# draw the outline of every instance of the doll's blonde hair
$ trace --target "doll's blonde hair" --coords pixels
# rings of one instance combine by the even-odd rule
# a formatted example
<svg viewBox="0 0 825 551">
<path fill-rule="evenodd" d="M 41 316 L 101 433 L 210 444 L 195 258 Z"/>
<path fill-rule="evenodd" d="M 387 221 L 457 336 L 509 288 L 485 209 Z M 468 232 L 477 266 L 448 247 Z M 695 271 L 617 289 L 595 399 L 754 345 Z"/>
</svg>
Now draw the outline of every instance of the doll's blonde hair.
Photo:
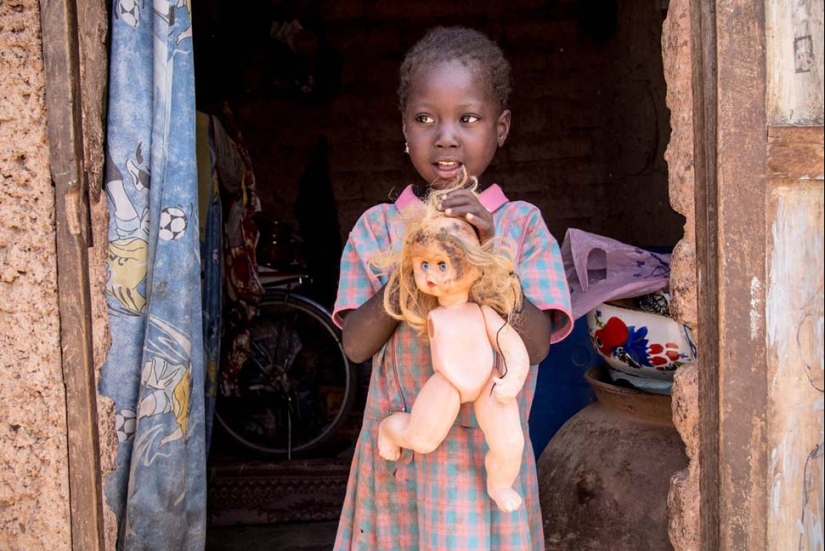
<svg viewBox="0 0 825 551">
<path fill-rule="evenodd" d="M 472 285 L 469 294 L 469 300 L 480 305 L 488 305 L 510 322 L 514 313 L 520 311 L 523 297 L 520 281 L 514 270 L 514 248 L 510 240 L 502 237 L 496 237 L 483 244 L 465 239 L 457 235 L 435 230 L 432 225 L 433 220 L 448 217 L 437 208 L 446 194 L 453 190 L 467 187 L 474 193 L 477 186 L 477 179 L 464 176 L 445 189 L 431 191 L 425 201 L 424 208 L 413 210 L 402 238 L 400 250 L 390 257 L 379 261 L 376 265 L 396 268 L 390 273 L 384 296 L 384 310 L 392 317 L 400 321 L 405 321 L 421 335 L 426 336 L 427 319 L 429 312 L 438 306 L 437 298 L 420 291 L 415 282 L 412 258 L 412 247 L 426 238 L 453 245 L 461 251 L 470 265 L 478 270 L 479 276 Z"/>
</svg>

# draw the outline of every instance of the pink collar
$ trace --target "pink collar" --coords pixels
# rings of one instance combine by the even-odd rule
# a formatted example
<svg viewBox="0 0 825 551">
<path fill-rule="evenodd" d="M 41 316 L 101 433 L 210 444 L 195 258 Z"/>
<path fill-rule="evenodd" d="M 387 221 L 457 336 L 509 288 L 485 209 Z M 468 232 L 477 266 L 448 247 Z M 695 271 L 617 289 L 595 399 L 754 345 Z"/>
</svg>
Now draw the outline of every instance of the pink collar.
<svg viewBox="0 0 825 551">
<path fill-rule="evenodd" d="M 509 201 L 498 184 L 493 184 L 479 194 L 479 201 L 489 212 L 494 212 Z M 399 211 L 409 206 L 417 203 L 421 204 L 421 200 L 417 197 L 413 191 L 413 186 L 409 185 L 402 192 L 395 202 L 395 206 Z"/>
</svg>

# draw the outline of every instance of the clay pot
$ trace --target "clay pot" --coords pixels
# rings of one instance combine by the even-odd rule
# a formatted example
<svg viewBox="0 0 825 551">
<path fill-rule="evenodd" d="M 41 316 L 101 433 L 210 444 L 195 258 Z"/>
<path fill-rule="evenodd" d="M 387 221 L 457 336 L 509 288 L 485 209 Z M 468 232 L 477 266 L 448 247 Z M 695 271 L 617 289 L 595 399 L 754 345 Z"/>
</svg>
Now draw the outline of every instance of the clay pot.
<svg viewBox="0 0 825 551">
<path fill-rule="evenodd" d="M 540 498 L 547 550 L 594 551 L 660 551 L 672 549 L 668 538 L 666 505 L 670 479 L 674 473 L 686 467 L 688 462 L 683 443 L 672 422 L 671 397 L 618 386 L 611 383 L 602 365 L 588 371 L 584 377 L 594 390 L 597 400 L 569 419 L 549 442 L 538 462 Z"/>
</svg>

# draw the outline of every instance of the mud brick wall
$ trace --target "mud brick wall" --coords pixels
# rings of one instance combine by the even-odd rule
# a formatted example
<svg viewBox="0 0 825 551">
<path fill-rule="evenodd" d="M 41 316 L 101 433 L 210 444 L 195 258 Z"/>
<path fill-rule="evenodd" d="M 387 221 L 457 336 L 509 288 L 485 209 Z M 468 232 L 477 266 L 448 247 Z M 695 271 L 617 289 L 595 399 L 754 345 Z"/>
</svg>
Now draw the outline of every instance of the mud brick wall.
<svg viewBox="0 0 825 551">
<path fill-rule="evenodd" d="M 684 219 L 669 207 L 665 151 L 670 133 L 660 46 L 664 13 L 659 2 L 592 0 L 549 2 L 534 0 L 495 0 L 470 9 L 448 1 L 399 2 L 367 0 L 322 1 L 316 14 L 294 10 L 300 21 L 318 17 L 327 43 L 340 60 L 340 81 L 328 99 L 302 102 L 273 92 L 271 81 L 278 71 L 271 61 L 266 21 L 250 27 L 249 16 L 234 16 L 230 5 L 215 4 L 201 13 L 210 38 L 202 38 L 198 76 L 200 105 L 207 110 L 221 97 L 231 97 L 254 164 L 264 209 L 272 217 L 296 223 L 294 212 L 299 180 L 307 169 L 316 140 L 323 135 L 329 142 L 330 173 L 343 241 L 362 211 L 418 180 L 405 156 L 396 94 L 398 68 L 404 53 L 430 26 L 459 24 L 485 31 L 499 43 L 513 66 L 512 134 L 490 169 L 511 198 L 529 200 L 540 207 L 553 234 L 561 241 L 567 228 L 576 227 L 642 246 L 672 246 L 681 238 Z M 239 61 L 242 67 L 234 72 L 228 66 Z"/>
<path fill-rule="evenodd" d="M 67 549 L 71 548 L 65 402 L 61 364 L 54 223 L 54 193 L 49 172 L 49 148 L 46 135 L 45 88 L 40 32 L 40 12 L 37 0 L 13 0 L 0 3 L 0 203 L 0 549 L 12 551 L 38 549 Z"/>
</svg>

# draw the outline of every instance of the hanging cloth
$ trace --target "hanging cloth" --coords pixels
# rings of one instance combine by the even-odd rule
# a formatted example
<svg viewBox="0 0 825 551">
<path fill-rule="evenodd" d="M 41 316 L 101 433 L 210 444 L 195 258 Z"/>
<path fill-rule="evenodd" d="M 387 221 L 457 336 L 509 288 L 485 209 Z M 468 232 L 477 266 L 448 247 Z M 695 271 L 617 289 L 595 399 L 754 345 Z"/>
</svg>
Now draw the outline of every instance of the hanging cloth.
<svg viewBox="0 0 825 551">
<path fill-rule="evenodd" d="M 670 274 L 670 254 L 654 253 L 635 246 L 625 244 L 614 239 L 570 227 L 566 233 L 561 249 L 565 272 L 570 290 L 573 319 L 578 319 L 603 302 L 625 298 L 637 297 L 658 291 L 668 286 Z"/>
<path fill-rule="evenodd" d="M 105 501 L 118 518 L 118 550 L 202 550 L 205 545 L 206 517 L 206 456 L 204 399 L 205 369 L 202 327 L 202 307 L 194 76 L 190 4 L 185 0 L 144 3 L 116 0 L 112 7 L 110 74 L 107 136 L 106 191 L 110 211 L 107 295 L 112 345 L 101 373 L 99 392 L 114 401 L 116 433 L 119 441 L 115 470 L 104 480 Z"/>
<path fill-rule="evenodd" d="M 249 325 L 258 313 L 258 305 L 265 292 L 257 274 L 256 245 L 260 236 L 255 218 L 261 210 L 251 159 L 234 116 L 225 104 L 219 117 L 213 114 L 210 118 L 210 137 L 215 160 L 215 178 L 225 205 L 223 229 L 224 242 L 223 257 L 223 270 L 226 294 L 223 309 L 222 345 L 218 383 L 219 392 L 224 396 L 239 396 L 238 381 L 241 370 L 249 355 L 250 340 Z"/>
</svg>

